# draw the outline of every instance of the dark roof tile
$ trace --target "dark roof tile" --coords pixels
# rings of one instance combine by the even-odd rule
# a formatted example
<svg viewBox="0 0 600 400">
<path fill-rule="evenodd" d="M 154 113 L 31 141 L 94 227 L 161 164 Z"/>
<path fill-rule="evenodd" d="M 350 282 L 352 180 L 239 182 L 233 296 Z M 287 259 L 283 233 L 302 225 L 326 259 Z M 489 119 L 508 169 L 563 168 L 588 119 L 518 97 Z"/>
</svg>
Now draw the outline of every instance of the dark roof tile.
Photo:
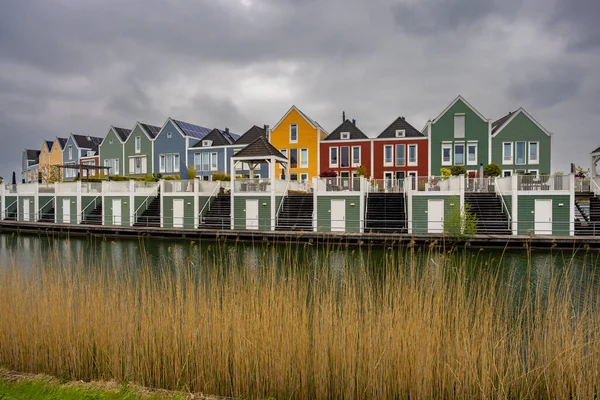
<svg viewBox="0 0 600 400">
<path fill-rule="evenodd" d="M 330 134 L 324 139 L 325 141 L 334 140 L 341 140 L 341 132 L 349 132 L 349 140 L 368 139 L 368 136 L 363 133 L 354 123 L 349 120 L 346 120 L 339 126 Z"/>
<path fill-rule="evenodd" d="M 255 125 L 254 125 L 238 138 L 235 144 L 248 144 L 252 143 L 260 137 L 266 138 L 266 130 Z"/>
<path fill-rule="evenodd" d="M 492 133 L 495 133 L 508 119 L 512 116 L 514 112 L 511 111 L 506 115 L 499 119 L 493 122 L 492 123 Z"/>
<path fill-rule="evenodd" d="M 140 124 L 142 128 L 145 132 L 148 137 L 152 139 L 156 138 L 156 137 L 160 131 L 161 128 L 156 126 L 142 123 L 140 123 Z"/>
<path fill-rule="evenodd" d="M 26 156 L 28 160 L 37 160 L 39 159 L 40 151 L 41 150 L 26 149 Z"/>
<path fill-rule="evenodd" d="M 177 120 L 173 120 L 175 123 L 186 136 L 195 138 L 200 139 L 204 138 L 211 130 L 207 128 L 200 126 Z"/>
<path fill-rule="evenodd" d="M 203 142 L 207 140 L 212 141 L 211 147 L 214 146 L 218 146 L 231 145 L 232 143 L 229 138 L 229 133 L 226 137 L 224 134 L 226 132 L 219 129 L 215 128 L 210 132 L 203 138 L 195 143 L 192 147 L 196 148 L 203 147 Z"/>
<path fill-rule="evenodd" d="M 103 138 L 83 135 L 73 134 L 72 135 L 74 139 L 74 140 L 79 148 L 84 149 L 90 149 L 97 145 L 99 145 L 103 140 Z"/>
<path fill-rule="evenodd" d="M 395 121 L 390 124 L 377 138 L 396 138 L 396 130 L 405 130 L 405 137 L 424 137 L 425 135 L 409 123 L 406 121 L 404 117 L 398 117 Z"/>
<path fill-rule="evenodd" d="M 288 159 L 268 141 L 265 136 L 259 136 L 257 139 L 233 156 L 237 158 L 242 157 L 265 157 L 265 158 L 273 156 L 278 157 L 284 159 Z"/>
<path fill-rule="evenodd" d="M 593 153 L 600 153 L 600 147 L 597 148 L 597 149 L 592 152 Z"/>
<path fill-rule="evenodd" d="M 124 142 L 129 136 L 131 134 L 131 130 L 123 128 L 115 127 L 113 127 L 114 131 L 116 132 L 120 139 L 120 140 Z"/>
<path fill-rule="evenodd" d="M 45 142 L 49 152 L 50 150 L 51 152 L 53 145 L 53 141 L 46 140 Z"/>
<path fill-rule="evenodd" d="M 68 140 L 68 138 L 59 138 L 61 137 L 57 138 L 60 146 L 60 149 L 63 150 Z"/>
</svg>

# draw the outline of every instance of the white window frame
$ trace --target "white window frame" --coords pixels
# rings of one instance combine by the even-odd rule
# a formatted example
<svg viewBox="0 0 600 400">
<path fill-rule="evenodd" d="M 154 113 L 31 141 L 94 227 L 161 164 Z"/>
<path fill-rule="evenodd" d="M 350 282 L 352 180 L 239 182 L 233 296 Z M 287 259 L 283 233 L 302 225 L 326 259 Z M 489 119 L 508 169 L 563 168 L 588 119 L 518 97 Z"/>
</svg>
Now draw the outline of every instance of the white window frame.
<svg viewBox="0 0 600 400">
<path fill-rule="evenodd" d="M 72 156 L 73 152 L 72 151 L 73 147 L 74 146 L 70 145 L 68 147 L 68 154 L 69 160 L 72 160 L 73 158 L 73 154 Z"/>
<path fill-rule="evenodd" d="M 503 142 L 502 145 L 502 164 L 505 165 L 513 165 L 514 159 L 514 143 L 512 142 Z M 510 145 L 510 160 L 505 160 L 505 149 L 506 145 Z"/>
<path fill-rule="evenodd" d="M 180 171 L 180 154 L 178 153 L 173 153 L 173 172 L 175 173 L 179 173 Z"/>
<path fill-rule="evenodd" d="M 300 164 L 299 156 L 300 156 L 298 149 L 299 148 L 290 148 L 289 153 L 290 154 L 289 161 L 289 169 L 296 168 L 298 168 Z M 295 149 L 296 153 L 296 167 L 292 166 L 292 159 L 291 157 L 292 153 Z"/>
<path fill-rule="evenodd" d="M 161 173 L 165 173 L 166 171 L 166 154 L 160 154 L 159 157 L 159 172 Z"/>
<path fill-rule="evenodd" d="M 167 139 L 171 139 L 172 137 L 172 132 L 167 132 L 166 135 Z"/>
<path fill-rule="evenodd" d="M 530 169 L 526 172 L 531 173 L 535 172 L 535 175 L 533 176 L 539 177 L 539 169 Z"/>
<path fill-rule="evenodd" d="M 454 138 L 457 139 L 464 139 L 466 134 L 466 117 L 464 113 L 456 113 L 458 114 L 454 114 Z M 461 130 L 460 121 L 462 121 L 462 133 Z"/>
<path fill-rule="evenodd" d="M 472 166 L 473 165 L 478 165 L 478 143 L 476 142 L 467 142 L 465 155 L 466 165 Z M 475 160 L 473 161 L 469 161 L 469 147 L 475 147 Z"/>
<path fill-rule="evenodd" d="M 206 172 L 209 171 L 210 171 L 210 153 L 206 152 L 202 152 L 202 158 L 201 163 L 202 171 Z"/>
<path fill-rule="evenodd" d="M 502 174 L 501 177 L 509 177 L 513 175 L 513 170 L 511 169 L 509 170 L 502 170 Z"/>
<path fill-rule="evenodd" d="M 514 145 L 514 164 L 517 165 L 527 165 L 527 155 L 528 149 L 527 142 L 525 141 L 516 141 Z M 524 160 L 523 164 L 518 162 L 517 152 L 518 144 L 523 142 L 524 146 L 524 154 L 523 156 Z"/>
<path fill-rule="evenodd" d="M 299 159 L 300 157 L 299 164 L 299 168 L 308 168 L 309 166 L 309 153 L 308 148 L 301 148 L 299 154 Z M 303 154 L 305 154 L 305 160 L 303 160 Z"/>
<path fill-rule="evenodd" d="M 169 173 L 167 174 L 176 173 L 180 172 L 180 153 L 167 153 L 165 154 L 159 154 L 159 169 L 160 173 Z M 171 162 L 171 171 L 169 171 L 168 158 Z M 194 161 L 194 167 L 195 165 L 195 159 Z"/>
<path fill-rule="evenodd" d="M 396 130 L 395 133 L 395 137 L 398 138 L 404 138 L 405 136 L 405 130 L 403 129 L 399 129 L 401 130 Z"/>
<path fill-rule="evenodd" d="M 303 182 L 307 182 L 308 180 L 308 173 L 301 173 L 300 176 L 300 181 Z"/>
<path fill-rule="evenodd" d="M 351 146 L 340 146 L 339 163 L 339 168 L 350 168 L 352 164 L 352 157 L 351 150 Z M 342 158 L 343 149 L 346 148 L 348 149 L 348 165 L 344 166 L 342 163 Z"/>
<path fill-rule="evenodd" d="M 289 131 L 289 135 L 290 143 L 298 143 L 298 125 L 296 124 L 290 124 Z M 295 131 L 296 137 L 295 139 L 292 139 L 292 128 L 295 127 Z"/>
<path fill-rule="evenodd" d="M 218 153 L 216 152 L 211 152 L 210 155 L 210 170 L 213 171 L 218 171 Z M 213 162 L 214 160 L 214 164 Z"/>
<path fill-rule="evenodd" d="M 453 145 L 450 141 L 446 143 L 442 143 L 441 146 L 441 165 L 444 166 L 452 166 L 453 158 Z M 444 161 L 444 151 L 445 149 L 449 150 L 449 159 L 448 161 Z"/>
<path fill-rule="evenodd" d="M 340 135 L 340 139 L 343 140 L 349 140 L 350 138 L 350 132 L 341 132 Z"/>
<path fill-rule="evenodd" d="M 212 140 L 203 140 L 202 142 L 202 146 L 204 147 L 208 147 L 212 146 Z"/>
<path fill-rule="evenodd" d="M 528 158 L 529 164 L 535 165 L 539 164 L 540 152 L 540 145 L 539 141 L 531 141 L 527 143 L 527 148 Z M 537 157 L 534 161 L 531 156 L 531 144 L 535 144 L 537 148 Z"/>
<path fill-rule="evenodd" d="M 201 171 L 202 169 L 202 153 L 201 153 L 197 152 L 199 153 L 194 153 L 193 161 L 194 163 L 194 169 L 197 171 Z"/>
<path fill-rule="evenodd" d="M 392 145 L 384 145 L 383 148 L 383 160 L 384 164 L 382 164 L 386 167 L 393 167 L 394 165 L 394 146 Z M 391 153 L 390 161 L 386 161 L 386 149 L 390 147 Z"/>
<path fill-rule="evenodd" d="M 352 146 L 351 151 L 351 166 L 353 167 L 357 167 L 361 166 L 361 146 Z M 355 148 L 356 149 L 358 149 L 358 162 L 355 162 L 354 155 Z"/>
<path fill-rule="evenodd" d="M 135 142 L 135 153 L 137 154 L 141 152 L 141 136 L 137 136 L 134 138 Z"/>
<path fill-rule="evenodd" d="M 329 148 L 329 167 L 331 168 L 335 168 L 339 167 L 339 151 L 338 147 L 333 146 Z M 334 164 L 332 161 L 332 150 L 335 150 L 336 161 Z"/>
<path fill-rule="evenodd" d="M 407 147 L 407 165 L 410 166 L 417 166 L 418 164 L 418 145 L 416 144 L 409 144 Z M 410 156 L 410 151 L 411 147 L 415 149 L 414 152 L 414 157 L 415 155 L 414 161 L 411 161 Z"/>
<path fill-rule="evenodd" d="M 403 167 L 406 166 L 407 161 L 406 150 L 406 144 L 402 143 L 397 143 L 395 146 L 395 153 L 394 162 L 395 166 L 399 167 Z M 403 157 L 402 159 L 403 163 L 398 163 L 398 154 L 401 153 Z M 399 151 L 399 147 L 401 147 L 402 151 Z"/>
<path fill-rule="evenodd" d="M 463 142 L 457 142 L 459 143 L 454 143 L 454 159 L 455 165 L 460 165 L 464 166 L 466 161 L 466 144 Z M 463 162 L 460 164 L 457 163 L 457 156 L 456 158 L 457 153 L 456 150 L 458 146 L 462 146 L 463 148 Z"/>
</svg>

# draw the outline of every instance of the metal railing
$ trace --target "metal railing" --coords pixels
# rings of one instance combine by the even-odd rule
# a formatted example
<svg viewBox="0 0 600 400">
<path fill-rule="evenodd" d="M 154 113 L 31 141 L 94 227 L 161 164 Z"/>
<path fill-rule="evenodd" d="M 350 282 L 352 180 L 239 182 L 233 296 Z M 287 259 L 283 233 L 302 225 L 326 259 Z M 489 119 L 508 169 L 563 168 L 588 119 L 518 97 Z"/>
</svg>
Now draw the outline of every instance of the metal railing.
<svg viewBox="0 0 600 400">
<path fill-rule="evenodd" d="M 164 194 L 171 193 L 179 193 L 194 192 L 194 180 L 164 180 L 163 183 Z"/>
<path fill-rule="evenodd" d="M 496 193 L 500 198 L 503 206 L 503 208 L 506 212 L 508 219 L 508 229 L 512 231 L 512 218 L 510 212 L 504 199 L 503 193 L 501 187 L 502 186 L 497 183 L 498 178 L 495 178 L 494 186 Z"/>
<path fill-rule="evenodd" d="M 236 178 L 234 192 L 242 192 L 246 193 L 251 192 L 261 193 L 270 192 L 271 188 L 272 180 L 269 178 L 260 178 L 256 179 L 237 179 Z"/>
<path fill-rule="evenodd" d="M 542 175 L 538 176 L 528 175 L 517 176 L 517 191 L 570 191 L 570 175 Z"/>
<path fill-rule="evenodd" d="M 277 208 L 275 216 L 276 216 L 276 220 L 275 224 L 277 225 L 279 221 L 279 215 L 288 192 L 290 184 L 291 181 L 288 181 L 285 189 L 282 196 L 280 203 Z"/>
<path fill-rule="evenodd" d="M 51 203 L 54 203 L 55 201 L 55 197 L 52 197 L 52 198 L 38 209 L 38 214 L 40 217 L 35 219 L 38 220 L 43 219 L 45 215 L 50 215 L 52 214 L 42 212 L 44 211 L 42 210 Z"/>
<path fill-rule="evenodd" d="M 15 214 L 15 218 L 17 218 L 18 208 L 13 212 L 9 211 L 11 207 L 17 205 L 18 201 L 18 199 L 17 199 L 4 208 L 4 219 L 6 219 L 8 214 Z"/>
<path fill-rule="evenodd" d="M 477 193 L 488 193 L 495 192 L 494 183 L 493 178 L 479 177 L 472 178 L 468 177 L 465 177 L 465 183 L 464 188 L 465 192 Z"/>
<path fill-rule="evenodd" d="M 152 198 L 150 197 L 155 198 L 158 194 L 160 187 L 159 185 L 156 185 L 154 189 L 148 195 L 144 200 L 136 209 L 134 212 L 133 219 L 134 217 L 134 223 L 137 223 L 140 216 L 138 214 L 140 210 L 143 207 L 145 207 L 143 212 L 147 209 L 150 203 L 149 199 Z"/>
<path fill-rule="evenodd" d="M 82 218 L 86 216 L 85 212 L 93 203 L 94 207 L 94 210 L 97 206 L 97 201 L 100 196 L 99 195 L 95 197 L 88 203 L 88 205 L 82 209 L 81 214 Z"/>
<path fill-rule="evenodd" d="M 372 179 L 368 181 L 368 191 L 372 193 L 376 192 L 393 193 L 400 193 L 404 192 L 405 179 Z"/>
<path fill-rule="evenodd" d="M 360 190 L 360 178 L 340 177 L 329 177 L 325 178 L 319 178 L 316 180 L 317 186 L 315 189 L 319 192 L 338 192 L 342 191 L 359 192 Z"/>
<path fill-rule="evenodd" d="M 215 192 L 220 191 L 221 186 L 220 183 L 215 186 L 213 190 L 210 194 L 208 199 L 202 208 L 199 213 L 200 218 L 202 217 L 205 209 L 207 209 L 206 212 L 210 211 L 211 203 L 211 199 L 216 196 Z M 221 181 L 216 181 L 219 182 Z"/>
<path fill-rule="evenodd" d="M 423 177 L 411 178 L 416 180 L 416 184 L 413 189 L 420 192 L 447 191 L 461 191 L 460 177 L 456 176 L 445 177 L 433 176 L 428 177 Z"/>
</svg>

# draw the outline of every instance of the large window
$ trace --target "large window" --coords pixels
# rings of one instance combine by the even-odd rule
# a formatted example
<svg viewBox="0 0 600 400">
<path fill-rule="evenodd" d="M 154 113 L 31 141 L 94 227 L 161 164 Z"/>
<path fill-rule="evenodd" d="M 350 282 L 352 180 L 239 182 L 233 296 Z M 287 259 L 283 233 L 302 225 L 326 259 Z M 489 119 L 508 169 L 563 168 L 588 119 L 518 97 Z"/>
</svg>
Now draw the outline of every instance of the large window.
<svg viewBox="0 0 600 400">
<path fill-rule="evenodd" d="M 120 173 L 119 168 L 120 166 L 119 159 L 105 159 L 104 161 L 104 165 L 105 167 L 109 167 L 108 174 L 111 175 L 119 175 Z"/>
<path fill-rule="evenodd" d="M 210 160 L 210 153 L 206 152 L 205 152 L 203 153 L 202 154 L 202 171 L 209 171 L 210 167 L 209 168 Z"/>
<path fill-rule="evenodd" d="M 301 149 L 300 152 L 300 167 L 303 168 L 308 168 L 308 149 Z"/>
<path fill-rule="evenodd" d="M 215 152 L 214 152 L 210 154 L 210 165 L 211 171 L 217 171 L 218 169 L 218 154 Z"/>
<path fill-rule="evenodd" d="M 409 166 L 413 166 L 417 165 L 417 145 L 415 144 L 410 144 L 408 147 L 408 164 Z"/>
<path fill-rule="evenodd" d="M 135 151 L 136 153 L 140 153 L 141 151 L 141 138 L 140 136 L 136 136 L 135 139 Z"/>
<path fill-rule="evenodd" d="M 539 163 L 539 142 L 529 142 L 529 163 L 531 164 L 535 164 Z"/>
<path fill-rule="evenodd" d="M 353 167 L 357 167 L 361 165 L 361 147 L 359 146 L 353 146 L 352 149 L 352 165 Z"/>
<path fill-rule="evenodd" d="M 298 149 L 294 148 L 293 148 L 291 149 L 290 150 L 290 168 L 297 168 L 298 166 Z"/>
<path fill-rule="evenodd" d="M 171 153 L 167 154 L 159 154 L 159 172 L 168 174 L 173 173 L 178 173 L 180 170 L 180 157 L 179 153 Z"/>
<path fill-rule="evenodd" d="M 441 148 L 442 152 L 442 165 L 445 166 L 451 166 L 452 164 L 452 144 L 450 143 L 443 143 Z"/>
<path fill-rule="evenodd" d="M 465 136 L 465 115 L 463 114 L 455 114 L 454 119 L 454 138 L 464 138 Z"/>
<path fill-rule="evenodd" d="M 338 167 L 338 148 L 336 147 L 330 147 L 329 164 L 330 167 Z"/>
<path fill-rule="evenodd" d="M 513 143 L 511 142 L 504 142 L 503 145 L 503 164 L 508 165 L 512 165 L 513 163 Z"/>
<path fill-rule="evenodd" d="M 68 156 L 70 160 L 73 159 L 72 145 L 69 145 L 68 148 Z"/>
<path fill-rule="evenodd" d="M 515 145 L 515 153 L 516 162 L 514 162 L 518 165 L 522 165 L 526 164 L 526 142 L 516 142 Z"/>
<path fill-rule="evenodd" d="M 464 156 L 465 150 L 465 145 L 463 144 L 455 144 L 455 151 L 454 155 L 455 165 L 464 165 L 465 163 L 465 154 Z"/>
<path fill-rule="evenodd" d="M 406 162 L 405 155 L 405 144 L 396 144 L 396 150 L 395 148 L 396 154 L 395 166 L 405 166 Z"/>
<path fill-rule="evenodd" d="M 341 158 L 341 162 L 340 166 L 341 168 L 345 168 L 350 167 L 350 153 L 349 155 L 350 150 L 349 146 L 342 146 L 341 148 L 340 146 Z"/>
<path fill-rule="evenodd" d="M 201 153 L 195 153 L 194 156 L 194 169 L 197 171 L 201 171 Z M 161 167 L 162 169 L 162 166 Z"/>
<path fill-rule="evenodd" d="M 477 151 L 478 147 L 477 143 L 468 143 L 467 146 L 467 165 L 477 165 Z"/>
<path fill-rule="evenodd" d="M 290 127 L 290 143 L 297 143 L 298 141 L 298 128 L 296 124 L 291 124 Z"/>
<path fill-rule="evenodd" d="M 385 145 L 384 148 L 384 166 L 393 166 L 393 146 L 391 145 Z"/>
<path fill-rule="evenodd" d="M 138 175 L 141 174 L 145 174 L 147 169 L 146 162 L 146 157 L 144 156 L 139 156 L 137 157 L 130 157 L 129 160 L 129 173 Z"/>
</svg>

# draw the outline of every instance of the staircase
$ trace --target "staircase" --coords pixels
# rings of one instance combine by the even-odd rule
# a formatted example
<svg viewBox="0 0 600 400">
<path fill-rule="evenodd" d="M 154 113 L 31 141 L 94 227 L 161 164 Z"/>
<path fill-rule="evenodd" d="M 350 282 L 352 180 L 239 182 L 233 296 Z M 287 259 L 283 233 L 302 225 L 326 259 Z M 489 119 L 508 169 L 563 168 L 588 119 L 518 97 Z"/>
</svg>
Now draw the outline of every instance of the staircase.
<svg viewBox="0 0 600 400">
<path fill-rule="evenodd" d="M 283 204 L 278 216 L 276 230 L 281 231 L 313 231 L 313 225 L 314 198 L 312 194 L 294 193 L 283 198 Z"/>
<path fill-rule="evenodd" d="M 575 197 L 575 236 L 600 236 L 600 199 L 594 196 L 592 192 L 587 193 L 577 193 Z"/>
<path fill-rule="evenodd" d="M 212 229 L 227 230 L 231 228 L 231 197 L 229 193 L 219 193 L 210 204 L 210 209 L 206 212 L 204 216 L 200 215 L 200 222 L 199 228 L 208 229 Z"/>
<path fill-rule="evenodd" d="M 366 221 L 365 232 L 406 233 L 406 217 L 404 205 L 404 197 L 403 193 L 381 193 L 376 192 L 368 194 L 367 203 Z"/>
<path fill-rule="evenodd" d="M 136 220 L 133 226 L 138 227 L 160 227 L 161 223 L 160 194 L 151 201 L 146 210 L 143 211 L 141 215 L 137 216 Z"/>
<path fill-rule="evenodd" d="M 476 215 L 477 219 L 477 234 L 511 235 L 512 233 L 508 226 L 508 218 L 504 211 L 501 198 L 494 193 L 465 193 L 465 203 L 470 206 L 470 212 Z"/>
<path fill-rule="evenodd" d="M 38 222 L 49 223 L 54 223 L 55 221 L 55 210 L 56 209 L 53 208 L 41 213 L 41 215 L 38 221 Z"/>
<path fill-rule="evenodd" d="M 83 216 L 83 218 L 81 224 L 90 225 L 102 225 L 103 211 L 102 204 L 101 200 L 96 207 L 88 214 Z"/>
</svg>

